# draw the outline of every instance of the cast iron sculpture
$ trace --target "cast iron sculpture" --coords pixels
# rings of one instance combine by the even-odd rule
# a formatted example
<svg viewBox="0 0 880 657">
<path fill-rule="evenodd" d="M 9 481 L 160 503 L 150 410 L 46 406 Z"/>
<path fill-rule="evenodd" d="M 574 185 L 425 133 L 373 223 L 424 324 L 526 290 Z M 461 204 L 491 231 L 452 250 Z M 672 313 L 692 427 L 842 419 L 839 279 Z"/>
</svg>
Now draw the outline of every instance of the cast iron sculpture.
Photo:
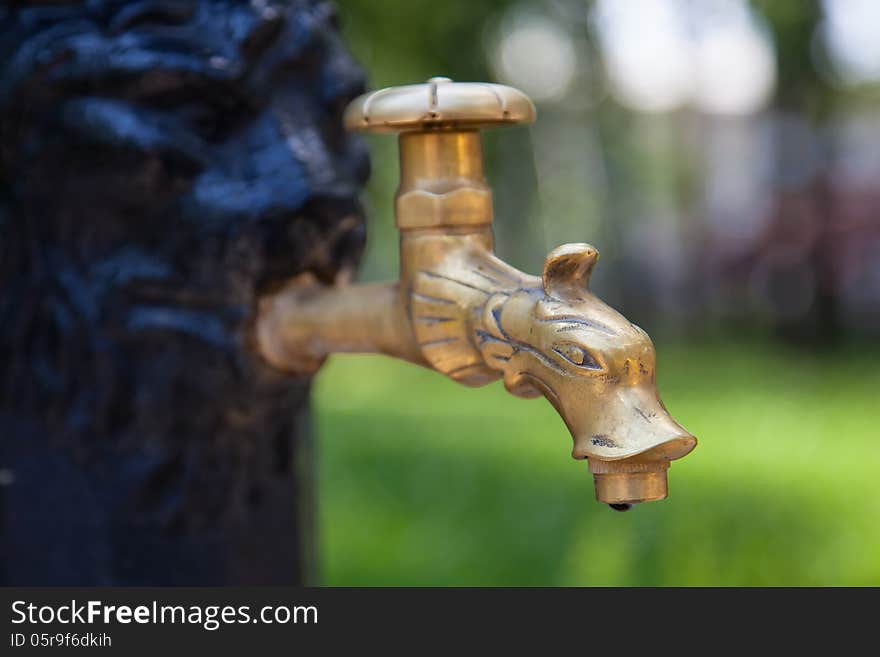
<svg viewBox="0 0 880 657">
<path fill-rule="evenodd" d="M 2 582 L 6 584 L 216 584 L 301 583 L 309 565 L 310 468 L 307 417 L 308 378 L 284 375 L 263 364 L 254 348 L 251 326 L 257 296 L 303 270 L 328 283 L 357 260 L 365 236 L 356 194 L 369 172 L 365 149 L 342 131 L 342 110 L 363 88 L 362 75 L 340 44 L 332 7 L 324 3 L 199 0 L 92 1 L 15 3 L 0 11 L 0 127 L 2 134 L 0 241 L 0 358 L 3 388 L 0 397 L 0 495 L 2 499 Z"/>
</svg>

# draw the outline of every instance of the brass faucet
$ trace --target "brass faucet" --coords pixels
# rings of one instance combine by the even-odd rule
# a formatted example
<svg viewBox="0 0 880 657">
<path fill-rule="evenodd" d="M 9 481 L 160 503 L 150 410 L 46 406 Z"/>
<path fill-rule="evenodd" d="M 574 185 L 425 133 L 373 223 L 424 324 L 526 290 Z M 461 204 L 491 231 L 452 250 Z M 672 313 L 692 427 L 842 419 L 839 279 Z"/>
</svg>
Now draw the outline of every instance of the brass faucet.
<svg viewBox="0 0 880 657">
<path fill-rule="evenodd" d="M 262 299 L 256 326 L 257 343 L 264 357 L 276 367 L 299 373 L 315 372 L 328 354 L 340 352 L 378 352 L 430 367 L 465 385 L 480 386 L 501 378 L 508 392 L 525 399 L 542 395 L 556 408 L 574 438 L 573 458 L 588 460 L 598 500 L 622 511 L 639 502 L 666 498 L 669 462 L 688 454 L 697 440 L 668 414 L 655 387 L 655 350 L 648 335 L 594 295 L 588 283 L 599 254 L 590 244 L 565 244 L 548 253 L 540 278 L 525 274 L 493 255 L 491 190 L 484 179 L 480 128 L 534 121 L 536 109 L 526 95 L 512 87 L 483 83 L 456 83 L 446 78 L 433 78 L 424 84 L 387 88 L 358 97 L 348 107 L 343 118 L 347 129 L 374 132 L 399 132 L 400 184 L 395 197 L 396 222 L 401 233 L 399 283 L 320 285 L 308 273 L 291 280 L 285 288 Z"/>
</svg>

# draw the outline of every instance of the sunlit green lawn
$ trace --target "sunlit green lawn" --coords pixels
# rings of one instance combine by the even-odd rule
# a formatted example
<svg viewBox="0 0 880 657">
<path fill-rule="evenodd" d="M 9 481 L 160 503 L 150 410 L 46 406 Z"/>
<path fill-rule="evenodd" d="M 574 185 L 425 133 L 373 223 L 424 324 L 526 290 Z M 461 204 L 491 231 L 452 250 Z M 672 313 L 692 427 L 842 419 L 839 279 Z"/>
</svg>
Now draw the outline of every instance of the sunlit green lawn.
<svg viewBox="0 0 880 657">
<path fill-rule="evenodd" d="M 336 585 L 880 585 L 880 351 L 852 348 L 845 353 L 817 355 L 763 346 L 659 346 L 659 385 L 668 409 L 701 440 L 696 451 L 670 468 L 670 498 L 619 514 L 596 502 L 586 464 L 570 459 L 571 440 L 560 419 L 543 399 L 526 401 L 509 396 L 498 383 L 476 390 L 459 386 L 430 371 L 377 356 L 341 356 L 331 361 L 318 378 L 315 393 L 319 464 L 320 582 Z"/>
</svg>

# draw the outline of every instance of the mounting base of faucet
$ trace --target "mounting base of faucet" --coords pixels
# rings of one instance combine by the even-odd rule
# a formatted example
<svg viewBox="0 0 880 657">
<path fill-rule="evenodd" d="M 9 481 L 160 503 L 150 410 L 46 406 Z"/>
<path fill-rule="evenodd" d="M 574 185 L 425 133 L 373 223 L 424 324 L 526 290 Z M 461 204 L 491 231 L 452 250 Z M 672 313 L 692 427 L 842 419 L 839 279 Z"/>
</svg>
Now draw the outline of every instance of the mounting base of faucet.
<svg viewBox="0 0 880 657">
<path fill-rule="evenodd" d="M 256 322 L 254 328 L 254 338 L 260 352 L 267 361 L 276 368 L 292 374 L 311 375 L 317 371 L 325 360 L 324 354 L 311 355 L 310 343 L 313 339 L 310 325 L 294 321 L 303 314 L 301 309 L 310 297 L 314 296 L 322 287 L 311 272 L 303 272 L 289 280 L 281 291 L 260 298 Z M 290 335 L 296 331 L 297 335 Z"/>
<path fill-rule="evenodd" d="M 655 501 L 665 499 L 668 493 L 667 474 L 670 463 L 666 461 L 639 462 L 628 459 L 617 461 L 607 461 L 596 459 L 589 459 L 590 470 L 593 474 L 596 496 L 599 501 L 613 506 L 620 505 L 629 505 L 642 502 Z"/>
<path fill-rule="evenodd" d="M 402 303 L 399 285 L 395 283 L 374 283 L 352 284 L 347 273 L 330 285 L 322 283 L 309 271 L 292 278 L 282 289 L 264 296 L 260 301 L 254 331 L 257 347 L 265 359 L 275 367 L 293 374 L 312 375 L 319 369 L 328 355 L 334 353 L 383 353 L 421 365 L 426 364 L 406 318 L 406 305 Z"/>
</svg>

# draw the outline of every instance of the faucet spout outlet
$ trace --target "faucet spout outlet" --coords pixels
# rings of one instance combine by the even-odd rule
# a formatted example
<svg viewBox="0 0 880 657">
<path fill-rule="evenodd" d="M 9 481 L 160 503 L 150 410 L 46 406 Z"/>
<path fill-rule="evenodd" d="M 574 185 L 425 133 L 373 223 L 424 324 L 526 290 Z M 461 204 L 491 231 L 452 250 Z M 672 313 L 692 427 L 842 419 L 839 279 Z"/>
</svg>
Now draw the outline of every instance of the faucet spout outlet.
<svg viewBox="0 0 880 657">
<path fill-rule="evenodd" d="M 257 343 L 268 361 L 278 367 L 305 374 L 314 371 L 328 354 L 340 352 L 380 352 L 431 368 L 466 386 L 480 386 L 499 379 L 511 394 L 526 398 L 544 396 L 559 413 L 573 437 L 572 457 L 588 461 L 598 500 L 622 511 L 636 503 L 666 498 L 668 464 L 693 450 L 697 440 L 668 414 L 656 390 L 656 352 L 648 335 L 592 293 L 589 282 L 600 253 L 591 244 L 562 245 L 547 254 L 540 277 L 525 274 L 493 254 L 491 190 L 485 180 L 479 128 L 534 121 L 534 106 L 524 94 L 507 86 L 478 83 L 458 83 L 436 77 L 425 84 L 385 89 L 355 99 L 344 115 L 349 129 L 399 133 L 401 176 L 394 206 L 400 232 L 400 281 L 383 284 L 326 286 L 305 274 L 262 301 L 256 325 Z"/>
</svg>

